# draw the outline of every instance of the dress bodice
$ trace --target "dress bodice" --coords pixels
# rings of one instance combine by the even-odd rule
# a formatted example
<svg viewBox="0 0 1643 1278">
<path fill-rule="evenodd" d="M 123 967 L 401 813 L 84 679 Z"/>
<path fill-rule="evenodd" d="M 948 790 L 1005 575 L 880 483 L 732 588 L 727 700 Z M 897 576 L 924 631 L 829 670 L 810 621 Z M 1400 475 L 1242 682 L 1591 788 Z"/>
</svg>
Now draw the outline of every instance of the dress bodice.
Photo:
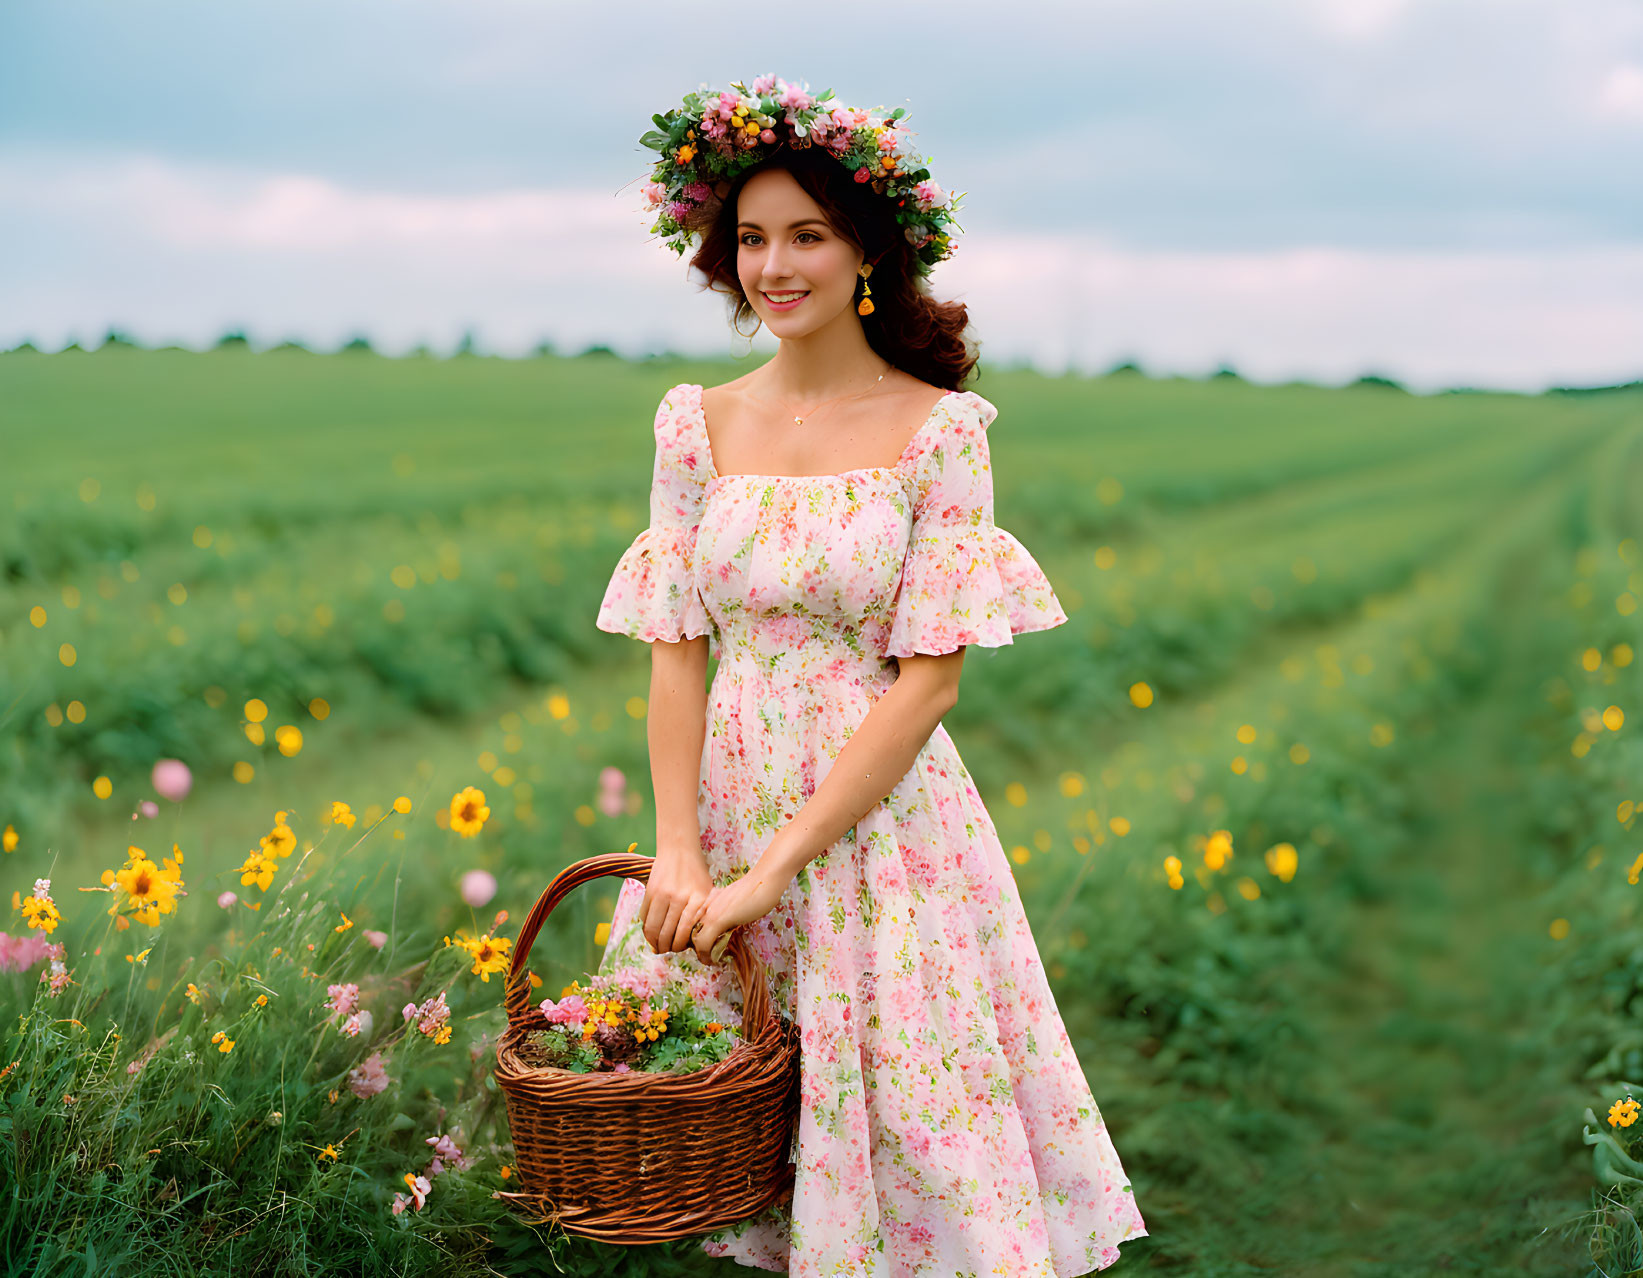
<svg viewBox="0 0 1643 1278">
<path fill-rule="evenodd" d="M 820 475 L 716 474 L 698 383 L 671 388 L 657 409 L 650 522 L 623 555 L 601 604 L 598 626 L 652 642 L 707 635 L 718 659 L 774 681 L 809 683 L 822 676 L 893 682 L 896 657 L 1010 643 L 1014 634 L 1050 628 L 1068 619 L 1043 572 L 1017 539 L 994 522 L 992 480 L 986 433 L 998 410 L 974 391 L 950 391 L 933 407 L 894 465 Z"/>
</svg>

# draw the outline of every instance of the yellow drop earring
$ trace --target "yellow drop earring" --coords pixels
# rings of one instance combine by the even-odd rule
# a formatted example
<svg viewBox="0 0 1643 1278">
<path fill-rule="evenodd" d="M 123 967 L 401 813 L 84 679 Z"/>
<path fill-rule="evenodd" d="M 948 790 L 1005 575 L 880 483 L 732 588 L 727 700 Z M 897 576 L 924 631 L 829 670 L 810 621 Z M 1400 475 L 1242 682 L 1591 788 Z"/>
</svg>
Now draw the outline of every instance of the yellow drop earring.
<svg viewBox="0 0 1643 1278">
<path fill-rule="evenodd" d="M 865 316 L 871 314 L 875 308 L 870 298 L 870 288 L 867 282 L 867 278 L 870 274 L 872 269 L 872 263 L 863 263 L 859 269 L 859 273 L 863 279 L 863 295 L 858 304 L 857 308 L 858 314 Z"/>
</svg>

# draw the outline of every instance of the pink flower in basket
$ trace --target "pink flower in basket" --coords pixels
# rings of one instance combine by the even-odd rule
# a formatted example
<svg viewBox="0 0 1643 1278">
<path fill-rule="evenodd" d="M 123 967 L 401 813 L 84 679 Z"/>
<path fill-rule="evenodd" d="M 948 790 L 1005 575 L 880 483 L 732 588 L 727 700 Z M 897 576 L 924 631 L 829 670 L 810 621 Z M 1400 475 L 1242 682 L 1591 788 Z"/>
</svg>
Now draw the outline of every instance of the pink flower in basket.
<svg viewBox="0 0 1643 1278">
<path fill-rule="evenodd" d="M 585 1020 L 587 1013 L 585 1002 L 581 995 L 570 995 L 556 1003 L 552 998 L 546 999 L 538 1006 L 549 1023 L 567 1025 L 579 1025 Z"/>
<path fill-rule="evenodd" d="M 642 999 L 647 998 L 658 992 L 670 978 L 671 974 L 659 961 L 655 966 L 620 968 L 602 980 L 600 984 L 619 985 L 629 990 Z"/>
</svg>

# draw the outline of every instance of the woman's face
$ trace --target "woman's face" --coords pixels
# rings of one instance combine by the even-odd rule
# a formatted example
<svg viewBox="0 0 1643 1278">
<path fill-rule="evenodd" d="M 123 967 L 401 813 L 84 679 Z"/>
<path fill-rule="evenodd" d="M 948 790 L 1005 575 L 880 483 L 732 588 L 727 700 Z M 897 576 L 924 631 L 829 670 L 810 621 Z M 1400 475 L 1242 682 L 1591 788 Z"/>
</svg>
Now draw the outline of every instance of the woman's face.
<svg viewBox="0 0 1643 1278">
<path fill-rule="evenodd" d="M 786 169 L 766 169 L 755 174 L 739 189 L 737 270 L 740 285 L 761 321 L 779 337 L 795 337 L 817 330 L 849 309 L 852 317 L 858 268 L 864 260 L 863 252 L 833 231 L 818 205 Z M 797 293 L 805 294 L 795 305 L 778 305 L 772 298 Z"/>
</svg>

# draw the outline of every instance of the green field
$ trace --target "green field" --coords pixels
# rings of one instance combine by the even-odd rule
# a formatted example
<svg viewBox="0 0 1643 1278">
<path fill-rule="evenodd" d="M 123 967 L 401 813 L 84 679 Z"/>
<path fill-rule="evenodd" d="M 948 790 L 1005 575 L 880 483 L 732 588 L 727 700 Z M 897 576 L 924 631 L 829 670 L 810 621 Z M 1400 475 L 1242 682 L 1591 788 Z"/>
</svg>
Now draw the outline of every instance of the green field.
<svg viewBox="0 0 1643 1278">
<path fill-rule="evenodd" d="M 1149 1226 L 1115 1268 L 1184 1275 L 1643 1274 L 1643 1124 L 1611 1126 L 1608 1107 L 1643 1086 L 1643 958 L 1636 909 L 1642 807 L 1643 391 L 1415 396 L 1376 384 L 1340 389 L 986 369 L 971 386 L 1001 409 L 990 436 L 998 518 L 1041 560 L 1071 623 L 967 659 L 960 702 L 945 720 L 999 826 L 1057 996 Z M 75 985 L 53 999 L 30 972 L 0 975 L 0 1153 L 0 1254 L 28 1273 L 541 1273 L 634 1273 L 745 1273 L 682 1244 L 619 1251 L 522 1227 L 491 1196 L 513 1154 L 487 1051 L 502 1023 L 501 986 L 461 967 L 442 940 L 457 929 L 511 935 L 557 870 L 586 856 L 654 843 L 645 740 L 646 648 L 592 625 L 610 569 L 646 518 L 654 406 L 673 383 L 728 381 L 742 366 L 669 360 L 421 358 L 110 349 L 0 357 L 0 807 L 2 931 L 25 930 L 11 896 L 49 875 Z M 456 1038 L 398 1047 L 393 1087 L 369 1099 L 327 1097 L 374 1045 L 327 1029 L 320 1005 L 329 981 L 358 981 L 386 1042 L 404 1001 L 448 989 Z M 159 926 L 116 930 L 95 887 L 137 844 L 156 859 L 179 847 L 188 895 Z M 596 962 L 617 881 L 556 910 L 530 962 L 552 991 Z M 460 1129 L 475 1164 L 439 1177 L 423 1211 L 395 1217 L 387 1205 L 436 1132 Z M 242 884 L 239 866 L 284 811 L 297 839 L 267 892 Z M 189 763 L 193 793 L 134 820 L 157 758 Z M 492 819 L 470 840 L 435 818 L 469 784 L 486 792 Z M 478 913 L 459 902 L 457 880 L 476 867 L 495 873 L 499 895 Z M 627 778 L 619 816 L 596 802 L 605 768 Z M 326 824 L 339 799 L 362 818 L 350 832 Z M 1231 835 L 1232 859 L 1205 857 L 1215 831 Z M 174 1028 L 137 1075 L 126 1065 Z"/>
</svg>

